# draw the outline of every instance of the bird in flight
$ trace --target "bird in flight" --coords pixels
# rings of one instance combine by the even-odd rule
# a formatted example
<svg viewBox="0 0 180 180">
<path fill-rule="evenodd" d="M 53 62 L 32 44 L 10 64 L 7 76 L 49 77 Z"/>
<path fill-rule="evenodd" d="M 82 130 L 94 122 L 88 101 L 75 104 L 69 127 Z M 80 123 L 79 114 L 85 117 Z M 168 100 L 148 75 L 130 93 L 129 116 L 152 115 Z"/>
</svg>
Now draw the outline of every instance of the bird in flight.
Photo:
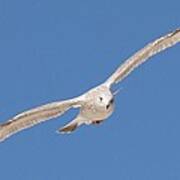
<svg viewBox="0 0 180 180">
<path fill-rule="evenodd" d="M 0 124 L 0 141 L 3 141 L 12 135 L 24 129 L 31 127 L 47 120 L 55 118 L 63 114 L 71 108 L 79 108 L 79 113 L 76 118 L 66 125 L 58 130 L 59 132 L 64 133 L 69 133 L 73 131 L 78 127 L 84 124 L 88 125 L 93 124 L 100 124 L 112 114 L 114 110 L 114 102 L 115 94 L 111 89 L 113 84 L 116 84 L 121 81 L 130 74 L 133 70 L 146 61 L 151 57 L 160 52 L 180 42 L 180 29 L 178 29 L 150 43 L 131 57 L 124 62 L 107 80 L 98 86 L 77 97 L 67 100 L 59 101 L 50 103 L 24 112 L 17 115 L 4 123 Z"/>
</svg>

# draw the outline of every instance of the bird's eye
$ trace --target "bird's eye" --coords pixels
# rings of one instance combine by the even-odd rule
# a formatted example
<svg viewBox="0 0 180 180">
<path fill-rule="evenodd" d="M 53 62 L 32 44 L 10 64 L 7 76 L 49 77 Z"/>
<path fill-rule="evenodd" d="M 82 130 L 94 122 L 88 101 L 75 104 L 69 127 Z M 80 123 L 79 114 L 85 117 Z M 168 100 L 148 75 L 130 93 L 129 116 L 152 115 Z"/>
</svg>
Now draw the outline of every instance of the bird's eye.
<svg viewBox="0 0 180 180">
<path fill-rule="evenodd" d="M 99 97 L 100 101 L 103 101 L 103 98 L 101 97 Z"/>
</svg>

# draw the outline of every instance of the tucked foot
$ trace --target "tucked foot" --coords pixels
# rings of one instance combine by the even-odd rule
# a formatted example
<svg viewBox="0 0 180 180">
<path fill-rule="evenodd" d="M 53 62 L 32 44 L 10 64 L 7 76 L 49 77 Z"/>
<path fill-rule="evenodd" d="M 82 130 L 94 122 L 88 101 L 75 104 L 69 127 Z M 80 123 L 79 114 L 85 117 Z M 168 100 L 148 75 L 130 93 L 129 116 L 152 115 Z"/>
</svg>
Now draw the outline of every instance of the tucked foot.
<svg viewBox="0 0 180 180">
<path fill-rule="evenodd" d="M 95 120 L 97 121 L 93 121 L 92 124 L 95 125 L 99 125 L 104 121 L 100 120 Z"/>
</svg>

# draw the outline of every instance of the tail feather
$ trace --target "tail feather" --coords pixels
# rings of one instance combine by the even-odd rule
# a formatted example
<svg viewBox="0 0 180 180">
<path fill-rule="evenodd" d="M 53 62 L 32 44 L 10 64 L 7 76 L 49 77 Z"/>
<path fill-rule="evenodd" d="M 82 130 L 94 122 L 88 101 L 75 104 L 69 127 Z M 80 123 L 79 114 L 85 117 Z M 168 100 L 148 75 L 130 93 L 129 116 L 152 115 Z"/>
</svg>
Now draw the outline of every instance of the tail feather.
<svg viewBox="0 0 180 180">
<path fill-rule="evenodd" d="M 63 127 L 59 129 L 59 132 L 64 133 L 70 133 L 74 131 L 78 126 L 78 123 L 70 123 L 68 124 Z"/>
<path fill-rule="evenodd" d="M 78 117 L 76 118 L 72 121 L 58 130 L 58 132 L 63 133 L 70 133 L 77 129 L 79 126 L 83 124 L 83 118 L 79 115 L 80 116 L 76 116 Z"/>
</svg>

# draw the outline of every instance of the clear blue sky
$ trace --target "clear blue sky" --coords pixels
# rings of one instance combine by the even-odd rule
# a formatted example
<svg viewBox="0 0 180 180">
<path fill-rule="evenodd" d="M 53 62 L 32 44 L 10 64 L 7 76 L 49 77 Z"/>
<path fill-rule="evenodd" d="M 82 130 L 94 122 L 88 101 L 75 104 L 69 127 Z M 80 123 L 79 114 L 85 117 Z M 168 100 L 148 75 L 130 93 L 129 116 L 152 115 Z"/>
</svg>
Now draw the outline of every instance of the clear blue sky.
<svg viewBox="0 0 180 180">
<path fill-rule="evenodd" d="M 180 0 L 169 1 L 159 0 L 144 1 L 96 0 L 51 0 L 0 0 L 0 7 L 0 105 L 1 123 L 17 113 L 29 108 L 52 101 L 68 98 L 79 94 L 103 81 L 130 55 L 150 41 L 180 26 Z M 107 180 L 111 179 L 126 180 L 180 180 L 180 145 L 179 141 L 180 133 L 180 85 L 179 81 L 180 73 L 180 45 L 179 45 L 157 56 L 137 70 L 116 88 L 123 88 L 116 100 L 116 111 L 105 123 L 98 127 L 91 126 L 81 128 L 71 135 L 59 135 L 54 132 L 74 117 L 76 111 L 71 111 L 64 116 L 19 133 L 0 145 L 0 180 L 85 180 L 100 179 Z"/>
</svg>

